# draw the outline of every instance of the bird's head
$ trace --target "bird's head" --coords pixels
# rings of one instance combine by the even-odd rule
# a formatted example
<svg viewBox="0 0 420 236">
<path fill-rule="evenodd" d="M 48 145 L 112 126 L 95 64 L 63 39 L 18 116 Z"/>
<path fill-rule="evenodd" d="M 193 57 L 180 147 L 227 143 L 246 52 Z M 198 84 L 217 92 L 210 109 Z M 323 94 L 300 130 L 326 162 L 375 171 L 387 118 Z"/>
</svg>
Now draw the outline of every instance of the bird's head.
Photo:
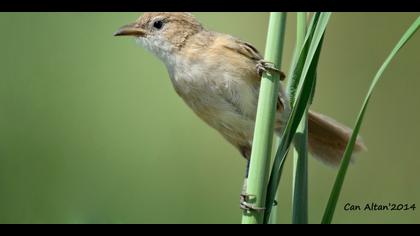
<svg viewBox="0 0 420 236">
<path fill-rule="evenodd" d="M 198 22 L 194 16 L 188 13 L 162 12 L 154 12 L 150 13 L 145 13 L 133 23 L 121 27 L 113 36 L 131 36 L 135 37 L 137 42 L 157 56 L 162 60 L 166 61 L 172 57 L 172 55 L 177 53 L 185 44 L 189 37 L 203 30 L 202 25 Z"/>
</svg>

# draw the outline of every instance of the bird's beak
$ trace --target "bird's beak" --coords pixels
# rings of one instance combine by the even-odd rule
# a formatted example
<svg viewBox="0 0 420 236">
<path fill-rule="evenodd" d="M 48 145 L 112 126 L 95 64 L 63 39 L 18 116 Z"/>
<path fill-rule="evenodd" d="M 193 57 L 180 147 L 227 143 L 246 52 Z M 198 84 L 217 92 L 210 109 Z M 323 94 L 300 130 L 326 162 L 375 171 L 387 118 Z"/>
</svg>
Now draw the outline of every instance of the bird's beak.
<svg viewBox="0 0 420 236">
<path fill-rule="evenodd" d="M 114 36 L 130 36 L 143 37 L 146 35 L 146 31 L 140 27 L 137 23 L 131 23 L 133 24 L 126 25 L 118 29 L 117 32 L 114 33 Z"/>
</svg>

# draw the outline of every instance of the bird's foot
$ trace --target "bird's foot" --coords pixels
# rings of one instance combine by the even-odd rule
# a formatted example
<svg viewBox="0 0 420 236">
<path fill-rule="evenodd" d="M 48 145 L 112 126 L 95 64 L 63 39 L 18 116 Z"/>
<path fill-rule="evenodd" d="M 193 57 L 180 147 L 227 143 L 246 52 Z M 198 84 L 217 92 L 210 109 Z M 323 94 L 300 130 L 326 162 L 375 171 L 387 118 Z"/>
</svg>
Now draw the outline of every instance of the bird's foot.
<svg viewBox="0 0 420 236">
<path fill-rule="evenodd" d="M 249 212 L 254 211 L 263 211 L 267 208 L 263 207 L 259 207 L 254 204 L 249 203 L 249 200 L 250 202 L 251 198 L 255 198 L 255 195 L 245 193 L 241 193 L 240 198 L 240 208 L 245 211 Z"/>
<path fill-rule="evenodd" d="M 277 69 L 273 63 L 263 60 L 259 60 L 256 66 L 257 72 L 261 77 L 264 72 L 271 74 L 269 73 L 279 73 L 280 77 L 280 80 L 284 80 L 286 76 L 285 75 L 281 70 Z"/>
</svg>

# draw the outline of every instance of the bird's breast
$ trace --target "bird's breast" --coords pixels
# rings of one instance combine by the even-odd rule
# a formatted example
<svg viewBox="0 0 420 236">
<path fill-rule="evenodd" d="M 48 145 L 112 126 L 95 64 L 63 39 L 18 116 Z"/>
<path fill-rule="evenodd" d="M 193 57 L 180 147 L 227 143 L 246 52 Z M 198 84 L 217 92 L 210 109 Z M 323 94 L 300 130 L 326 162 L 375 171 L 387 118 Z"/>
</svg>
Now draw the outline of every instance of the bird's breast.
<svg viewBox="0 0 420 236">
<path fill-rule="evenodd" d="M 232 138 L 241 136 L 248 140 L 253 130 L 258 97 L 258 88 L 252 86 L 246 82 L 246 80 L 226 71 L 218 71 L 214 69 L 203 68 L 198 64 L 193 63 L 188 67 L 176 68 L 168 69 L 174 87 L 177 92 L 183 99 L 188 106 L 202 119 L 225 135 L 231 135 Z"/>
<path fill-rule="evenodd" d="M 194 104 L 194 109 L 212 109 L 210 108 L 221 110 L 225 109 L 232 110 L 247 116 L 251 116 L 255 115 L 258 96 L 259 87 L 254 86 L 245 79 L 229 71 L 218 71 L 214 68 L 206 68 L 197 63 L 193 63 L 186 67 L 179 67 L 173 70 L 171 77 L 170 75 L 174 87 L 178 94 L 188 103 Z"/>
</svg>

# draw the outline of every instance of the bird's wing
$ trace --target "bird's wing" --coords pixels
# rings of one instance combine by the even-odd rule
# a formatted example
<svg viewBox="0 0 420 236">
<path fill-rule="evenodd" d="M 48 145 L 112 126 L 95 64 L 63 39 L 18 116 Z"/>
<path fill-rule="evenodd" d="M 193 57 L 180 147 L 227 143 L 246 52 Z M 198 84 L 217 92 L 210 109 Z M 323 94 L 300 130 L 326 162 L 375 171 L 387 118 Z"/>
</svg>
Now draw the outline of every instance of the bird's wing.
<svg viewBox="0 0 420 236">
<path fill-rule="evenodd" d="M 247 58 L 257 62 L 263 59 L 263 58 L 257 49 L 249 43 L 233 37 L 229 37 L 225 42 L 223 45 L 225 48 L 236 52 L 246 57 Z"/>
<path fill-rule="evenodd" d="M 233 37 L 231 39 L 226 42 L 223 46 L 228 49 L 238 53 L 253 61 L 254 61 L 256 65 L 259 61 L 263 60 L 263 58 L 259 52 L 254 46 L 249 43 Z M 282 98 L 281 99 L 281 94 L 279 93 L 277 105 L 277 110 L 279 111 L 283 111 L 284 107 L 284 102 Z M 284 73 L 280 71 L 280 76 L 282 81 L 285 77 Z M 258 82 L 260 81 L 261 77 L 257 76 Z"/>
<path fill-rule="evenodd" d="M 249 43 L 236 39 L 237 50 L 238 52 L 239 53 L 257 62 L 260 60 L 264 59 L 263 58 L 257 49 Z"/>
<path fill-rule="evenodd" d="M 268 64 L 261 55 L 259 51 L 251 44 L 234 37 L 230 36 L 225 42 L 223 45 L 225 48 L 233 51 L 236 53 L 238 53 L 248 59 L 249 59 L 255 63 L 256 66 L 259 63 L 263 63 Z M 282 81 L 285 77 L 285 74 L 279 70 L 274 68 L 275 72 L 276 71 L 280 74 L 280 78 Z M 273 69 L 272 67 L 266 67 L 266 69 Z M 256 78 L 260 79 L 260 75 Z"/>
</svg>

